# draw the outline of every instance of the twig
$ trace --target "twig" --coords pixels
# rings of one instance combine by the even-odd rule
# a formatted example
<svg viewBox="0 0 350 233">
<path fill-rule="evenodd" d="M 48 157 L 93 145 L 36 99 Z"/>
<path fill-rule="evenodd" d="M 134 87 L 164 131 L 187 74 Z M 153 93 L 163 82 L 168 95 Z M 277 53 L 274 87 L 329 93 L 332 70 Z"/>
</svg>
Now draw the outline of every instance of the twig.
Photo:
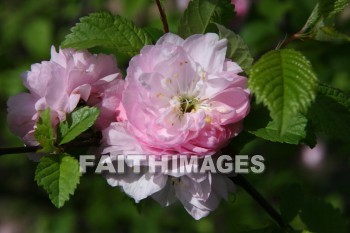
<svg viewBox="0 0 350 233">
<path fill-rule="evenodd" d="M 160 4 L 160 0 L 155 0 L 160 14 L 162 23 L 163 25 L 163 29 L 165 33 L 168 33 L 169 31 L 169 29 L 167 21 L 166 15 L 163 8 L 161 2 Z"/>
<path fill-rule="evenodd" d="M 0 148 L 0 156 L 10 154 L 28 153 L 35 152 L 41 148 L 38 146 L 30 146 L 26 147 L 22 147 L 6 148 Z"/>
<path fill-rule="evenodd" d="M 30 153 L 35 152 L 41 148 L 40 146 L 26 146 L 24 147 L 4 148 L 0 148 L 0 156 L 10 154 Z M 60 147 L 61 148 L 64 150 L 72 148 L 78 148 L 89 147 L 98 146 L 99 139 L 97 138 L 90 138 L 90 139 L 83 141 L 73 141 L 66 144 Z"/>
<path fill-rule="evenodd" d="M 240 186 L 258 203 L 270 216 L 272 218 L 276 221 L 279 226 L 287 232 L 294 232 L 293 228 L 287 223 L 283 220 L 281 216 L 268 202 L 242 175 L 238 174 L 234 177 L 230 177 L 234 182 L 236 184 Z"/>
<path fill-rule="evenodd" d="M 296 33 L 294 34 L 283 42 L 281 46 L 283 48 L 290 44 L 291 42 L 297 39 L 298 39 L 300 34 L 298 33 Z"/>
</svg>

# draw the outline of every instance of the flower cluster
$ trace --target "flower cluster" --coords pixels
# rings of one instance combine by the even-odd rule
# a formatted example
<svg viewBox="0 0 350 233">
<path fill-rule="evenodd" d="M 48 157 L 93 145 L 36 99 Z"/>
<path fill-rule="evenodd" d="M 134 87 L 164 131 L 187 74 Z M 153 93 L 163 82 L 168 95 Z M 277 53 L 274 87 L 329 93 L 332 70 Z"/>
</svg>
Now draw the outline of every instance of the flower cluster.
<svg viewBox="0 0 350 233">
<path fill-rule="evenodd" d="M 95 125 L 97 129 L 101 130 L 107 127 L 116 117 L 116 110 L 120 104 L 121 94 L 124 87 L 124 82 L 122 79 L 114 57 L 109 55 L 93 55 L 86 51 L 76 51 L 72 49 L 59 50 L 58 54 L 52 46 L 51 53 L 51 60 L 37 64 L 31 65 L 31 71 L 22 74 L 23 83 L 29 91 L 29 93 L 21 93 L 8 99 L 8 120 L 10 128 L 14 134 L 22 138 L 26 145 L 39 145 L 34 136 L 34 129 L 41 111 L 50 108 L 52 126 L 57 127 L 58 123 L 65 120 L 67 114 L 75 110 L 78 105 L 83 103 L 89 106 L 97 106 L 101 111 L 100 116 Z"/>
<path fill-rule="evenodd" d="M 242 130 L 242 121 L 249 111 L 250 95 L 246 85 L 247 78 L 239 75 L 243 70 L 234 62 L 226 58 L 227 39 L 219 39 L 217 34 L 211 33 L 191 36 L 185 40 L 168 32 L 154 45 L 145 46 L 138 55 L 131 59 L 124 82 L 120 77 L 120 73 L 112 56 L 102 55 L 91 55 L 87 51 L 61 50 L 57 54 L 53 48 L 51 61 L 33 65 L 31 71 L 24 74 L 23 80 L 30 93 L 21 93 L 8 101 L 9 123 L 14 133 L 23 138 L 25 143 L 31 145 L 36 144 L 33 133 L 39 112 L 47 108 L 51 109 L 52 124 L 55 128 L 59 122 L 65 120 L 66 114 L 71 112 L 80 104 L 99 107 L 102 112 L 94 127 L 102 132 L 101 153 L 109 155 L 114 158 L 118 155 L 141 155 L 154 156 L 157 160 L 163 156 L 174 155 L 196 156 L 200 157 L 217 155 L 224 146 Z M 126 174 L 105 174 L 108 183 L 113 186 L 118 186 L 137 202 L 150 196 L 164 206 L 168 206 L 178 199 L 196 220 L 205 216 L 218 206 L 222 198 L 227 199 L 228 193 L 234 190 L 233 184 L 226 175 L 209 173 L 199 174 L 191 172 L 183 173 L 172 171 L 151 173 L 142 168 L 139 174 L 133 173 L 133 165 L 129 164 Z M 149 165 L 139 164 L 141 168 Z"/>
</svg>

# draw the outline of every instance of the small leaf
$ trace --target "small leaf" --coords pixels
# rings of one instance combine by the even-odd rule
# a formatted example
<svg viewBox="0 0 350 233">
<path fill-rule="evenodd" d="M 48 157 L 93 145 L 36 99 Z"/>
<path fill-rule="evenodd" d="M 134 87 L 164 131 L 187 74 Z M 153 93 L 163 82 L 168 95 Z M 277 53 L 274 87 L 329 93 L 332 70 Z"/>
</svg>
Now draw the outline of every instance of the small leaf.
<svg viewBox="0 0 350 233">
<path fill-rule="evenodd" d="M 91 127 L 99 116 L 99 111 L 97 108 L 93 107 L 85 107 L 77 109 L 70 114 L 67 117 L 66 121 L 60 123 L 58 131 L 58 141 L 59 145 L 61 145 L 69 142 L 73 140 L 82 133 Z"/>
<path fill-rule="evenodd" d="M 210 23 L 217 23 L 222 25 L 226 25 L 234 14 L 234 7 L 229 0 L 194 0 L 189 2 L 189 4 L 183 16 L 180 21 L 180 24 L 178 30 L 178 34 L 184 38 L 186 38 L 194 34 L 203 34 L 208 31 Z"/>
<path fill-rule="evenodd" d="M 316 4 L 316 5 L 310 15 L 305 24 L 301 30 L 302 33 L 305 33 L 314 27 L 322 18 L 320 15 L 319 10 L 319 4 Z"/>
<path fill-rule="evenodd" d="M 228 46 L 227 50 L 226 57 L 237 63 L 241 66 L 244 71 L 248 70 L 251 66 L 253 62 L 253 57 L 252 57 L 248 47 L 240 36 L 236 34 L 232 31 L 219 24 L 216 24 L 217 27 L 219 31 L 219 36 L 222 40 L 222 38 L 226 38 L 228 41 Z"/>
<path fill-rule="evenodd" d="M 41 158 L 36 170 L 35 175 L 35 179 L 38 185 L 43 187 L 47 192 L 53 204 L 58 208 L 62 207 L 74 192 L 76 188 L 79 181 L 81 175 L 78 161 L 74 158 L 66 154 L 62 154 L 56 157 L 51 156 L 45 156 Z"/>
<path fill-rule="evenodd" d="M 258 103 L 261 102 L 268 107 L 271 116 L 273 120 L 273 124 L 269 124 L 268 131 L 276 131 L 282 137 L 286 132 L 291 138 L 290 142 L 297 142 L 300 138 L 290 131 L 290 126 L 295 127 L 298 129 L 305 128 L 306 121 L 297 115 L 301 113 L 305 114 L 315 97 L 317 85 L 317 80 L 310 63 L 301 53 L 294 50 L 285 49 L 279 50 L 271 51 L 261 57 L 252 67 L 249 72 L 250 76 L 248 83 L 249 88 L 256 96 Z"/>
<path fill-rule="evenodd" d="M 62 44 L 62 47 L 71 47 L 77 49 L 85 49 L 98 46 L 112 49 L 131 56 L 137 55 L 145 45 L 152 43 L 152 38 L 142 29 L 137 27 L 130 21 L 120 16 L 114 16 L 109 13 L 104 12 L 102 13 L 93 13 L 88 16 L 81 18 L 79 23 L 71 29 L 72 33 L 66 36 L 66 37 Z"/>
<path fill-rule="evenodd" d="M 340 211 L 329 204 L 316 198 L 307 198 L 302 207 L 300 215 L 301 219 L 306 225 L 311 232 L 324 233 L 334 232 L 341 233 L 347 233 L 347 222 L 343 216 L 342 216 Z"/>
<path fill-rule="evenodd" d="M 349 41 L 349 36 L 343 34 L 337 31 L 330 23 L 326 23 L 326 21 L 345 9 L 349 2 L 348 0 L 319 0 L 319 3 L 316 5 L 307 21 L 303 27 L 300 32 L 300 38 L 306 37 L 321 41 Z"/>
<path fill-rule="evenodd" d="M 350 41 L 350 36 L 348 36 L 337 31 L 334 27 L 328 26 L 322 26 L 324 27 L 320 27 L 312 37 L 316 40 L 321 41 L 336 41 L 340 42 L 345 41 Z"/>
<path fill-rule="evenodd" d="M 44 152 L 48 153 L 53 152 L 55 149 L 54 143 L 55 145 L 54 131 L 52 127 L 50 115 L 50 109 L 48 108 L 42 112 L 36 126 L 35 130 L 34 135 L 36 139 L 39 143 L 42 148 L 38 151 L 40 152 Z"/>
</svg>

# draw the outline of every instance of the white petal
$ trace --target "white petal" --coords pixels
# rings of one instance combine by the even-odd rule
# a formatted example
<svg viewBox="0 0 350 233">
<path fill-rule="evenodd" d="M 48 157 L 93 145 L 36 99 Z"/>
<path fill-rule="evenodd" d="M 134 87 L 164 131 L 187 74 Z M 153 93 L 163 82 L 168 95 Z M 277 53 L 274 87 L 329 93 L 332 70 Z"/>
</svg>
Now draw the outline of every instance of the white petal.
<svg viewBox="0 0 350 233">
<path fill-rule="evenodd" d="M 105 174 L 108 183 L 112 186 L 120 186 L 123 191 L 128 195 L 134 199 L 136 203 L 161 190 L 165 185 L 167 180 L 167 176 L 159 173 L 153 174 L 147 172 L 143 173 L 142 172 L 138 174 L 134 172 L 132 168 L 126 166 L 126 172 L 123 174 Z"/>
<path fill-rule="evenodd" d="M 165 207 L 170 205 L 177 201 L 177 198 L 176 198 L 174 186 L 173 186 L 171 178 L 168 178 L 168 180 L 164 188 L 158 192 L 153 194 L 152 197 L 155 200 L 162 206 Z"/>
<path fill-rule="evenodd" d="M 203 67 L 206 72 L 212 73 L 223 72 L 223 66 L 225 59 L 227 47 L 227 40 L 225 39 L 219 40 L 218 34 L 212 33 L 208 33 L 204 35 L 193 35 L 186 39 L 183 45 L 184 49 L 189 53 L 191 57 Z"/>
<path fill-rule="evenodd" d="M 156 45 L 171 44 L 177 45 L 181 46 L 183 44 L 184 40 L 180 37 L 179 36 L 172 33 L 168 33 L 163 36 L 157 41 Z"/>
</svg>

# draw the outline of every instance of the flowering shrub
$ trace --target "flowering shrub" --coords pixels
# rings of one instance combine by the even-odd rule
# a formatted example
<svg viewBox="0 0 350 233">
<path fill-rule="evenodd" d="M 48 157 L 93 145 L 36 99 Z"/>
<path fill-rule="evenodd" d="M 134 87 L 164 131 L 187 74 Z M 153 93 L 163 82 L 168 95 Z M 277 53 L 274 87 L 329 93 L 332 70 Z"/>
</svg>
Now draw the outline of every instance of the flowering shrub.
<svg viewBox="0 0 350 233">
<path fill-rule="evenodd" d="M 342 221 L 339 213 L 321 201 L 304 196 L 296 201 L 293 195 L 299 187 L 287 193 L 296 204 L 289 213 L 288 200 L 282 202 L 281 215 L 239 174 L 250 172 L 260 173 L 265 169 L 263 156 L 251 157 L 246 162 L 240 153 L 242 148 L 257 139 L 314 148 L 317 143 L 315 134 L 321 132 L 333 137 L 342 139 L 346 138 L 350 129 L 348 123 L 350 98 L 342 91 L 319 82 L 310 61 L 299 51 L 285 48 L 294 40 L 347 41 L 349 37 L 336 31 L 331 20 L 347 6 L 347 1 L 320 0 L 306 23 L 299 32 L 280 42 L 275 49 L 264 53 L 255 63 L 248 47 L 240 36 L 230 30 L 228 25 L 234 15 L 234 4 L 242 4 L 237 9 L 242 17 L 246 16 L 250 1 L 210 0 L 191 0 L 182 16 L 176 33 L 170 32 L 161 2 L 156 0 L 162 21 L 164 33 L 155 28 L 139 28 L 126 18 L 108 13 L 93 13 L 80 19 L 62 43 L 58 52 L 52 47 L 51 60 L 32 65 L 30 70 L 22 75 L 23 84 L 29 91 L 12 97 L 8 101 L 8 123 L 12 132 L 20 138 L 26 146 L 19 152 L 32 152 L 40 154 L 35 176 L 36 182 L 46 190 L 53 204 L 61 208 L 74 192 L 87 165 L 96 167 L 95 171 L 105 177 L 109 185 L 118 187 L 138 203 L 149 196 L 163 206 L 168 206 L 178 200 L 195 220 L 203 218 L 218 207 L 222 199 L 226 200 L 235 190 L 235 185 L 241 186 L 264 208 L 277 223 L 283 232 L 295 232 L 289 223 L 298 216 L 308 230 L 315 232 L 326 232 L 327 227 L 315 225 L 309 210 L 320 206 L 335 219 L 341 219 L 331 226 L 337 232 L 346 232 L 346 220 Z M 129 64 L 126 70 L 121 71 L 114 56 L 105 54 L 91 54 L 92 48 L 96 51 L 108 51 L 130 57 Z M 99 163 L 88 162 L 82 154 L 93 153 L 93 158 L 100 159 Z M 275 232 L 276 225 L 267 228 L 268 232 Z"/>
</svg>

